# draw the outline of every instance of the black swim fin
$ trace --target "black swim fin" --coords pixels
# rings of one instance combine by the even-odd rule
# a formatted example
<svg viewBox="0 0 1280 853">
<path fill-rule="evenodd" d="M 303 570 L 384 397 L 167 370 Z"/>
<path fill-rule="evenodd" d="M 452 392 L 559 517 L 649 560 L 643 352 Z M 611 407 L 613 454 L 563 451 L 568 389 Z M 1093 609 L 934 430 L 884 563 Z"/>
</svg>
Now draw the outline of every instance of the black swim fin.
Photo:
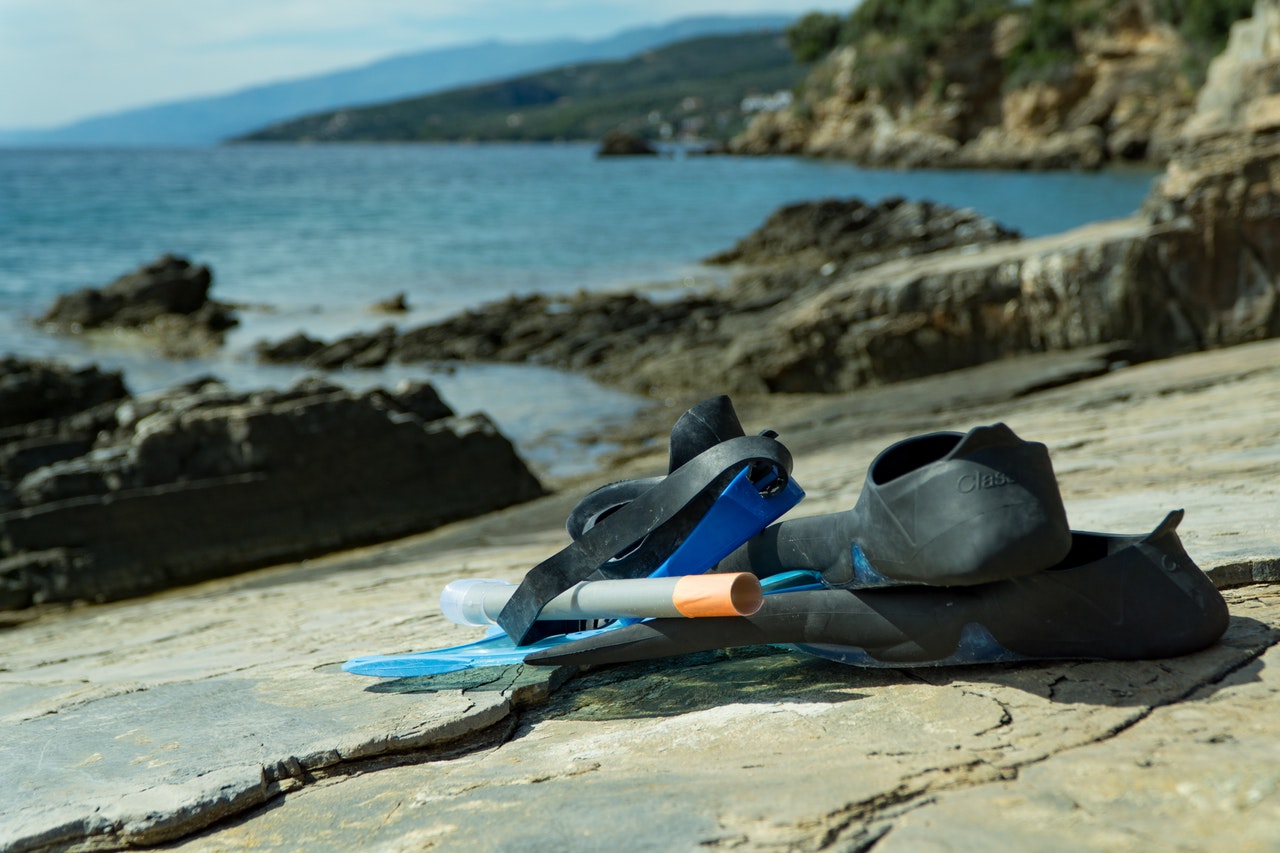
<svg viewBox="0 0 1280 853">
<path fill-rule="evenodd" d="M 1073 532 L 1070 552 L 1059 564 L 1043 571 L 980 585 L 944 588 L 917 586 L 882 589 L 779 592 L 766 596 L 762 608 L 752 617 L 651 620 L 531 654 L 524 660 L 539 665 L 619 663 L 729 647 L 768 644 L 796 644 L 801 650 L 846 663 L 881 666 L 904 666 L 1034 659 L 1152 659 L 1188 654 L 1213 644 L 1226 630 L 1228 615 L 1223 597 L 1185 552 L 1175 531 L 1184 513 L 1174 511 L 1148 536 L 1128 536 Z"/>
<path fill-rule="evenodd" d="M 723 561 L 715 571 L 751 571 L 762 577 L 790 570 L 818 570 L 828 587 L 860 589 L 909 583 L 949 586 L 977 584 L 1038 571 L 1060 561 L 1072 545 L 1072 537 L 1047 448 L 1041 443 L 1024 441 L 1003 423 L 975 428 L 968 433 L 938 432 L 901 440 L 880 453 L 870 465 L 861 494 L 852 510 L 827 515 L 783 521 L 770 527 Z"/>
<path fill-rule="evenodd" d="M 729 397 L 722 395 L 699 402 L 680 416 L 672 427 L 669 442 L 668 474 L 672 473 L 705 451 L 728 440 L 746 435 Z M 600 487 L 587 494 L 571 511 L 566 521 L 566 528 L 571 538 L 578 539 L 593 526 L 665 479 L 661 476 L 613 482 Z"/>
</svg>

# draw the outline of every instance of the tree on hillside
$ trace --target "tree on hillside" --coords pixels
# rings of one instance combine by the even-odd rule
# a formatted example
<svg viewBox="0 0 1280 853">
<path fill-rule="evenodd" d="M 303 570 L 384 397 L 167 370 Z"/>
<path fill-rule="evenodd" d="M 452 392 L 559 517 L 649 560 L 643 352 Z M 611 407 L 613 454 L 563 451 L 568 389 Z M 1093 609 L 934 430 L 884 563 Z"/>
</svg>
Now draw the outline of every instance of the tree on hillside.
<svg viewBox="0 0 1280 853">
<path fill-rule="evenodd" d="M 1013 8 L 1012 0 L 865 0 L 849 14 L 841 35 L 841 42 L 856 44 L 872 37 L 903 40 L 913 48 L 913 52 L 926 56 L 933 56 L 942 44 L 957 32 L 995 19 Z"/>
<path fill-rule="evenodd" d="M 805 64 L 813 62 L 829 53 L 837 44 L 840 34 L 842 23 L 838 15 L 819 12 L 812 12 L 805 15 L 786 29 L 787 44 L 796 61 Z"/>
</svg>

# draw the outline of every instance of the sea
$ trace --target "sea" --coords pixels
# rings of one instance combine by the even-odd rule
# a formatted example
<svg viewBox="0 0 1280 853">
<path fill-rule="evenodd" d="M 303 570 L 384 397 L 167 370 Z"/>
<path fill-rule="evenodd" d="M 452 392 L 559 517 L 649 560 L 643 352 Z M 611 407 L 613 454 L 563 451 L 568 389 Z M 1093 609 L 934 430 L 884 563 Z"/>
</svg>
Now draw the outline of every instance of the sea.
<svg viewBox="0 0 1280 853">
<path fill-rule="evenodd" d="M 409 328 L 515 294 L 638 289 L 659 298 L 725 282 L 726 273 L 699 260 L 733 245 L 783 204 L 834 197 L 926 199 L 975 210 L 1033 237 L 1137 211 L 1157 174 L 1147 170 L 1055 173 L 870 170 L 844 163 L 788 157 L 747 158 L 691 155 L 678 147 L 660 157 L 598 158 L 587 144 L 306 144 L 155 149 L 0 149 L 0 352 L 121 370 L 131 391 L 142 394 L 210 374 L 239 389 L 288 386 L 308 372 L 297 367 L 256 365 L 251 355 L 254 343 L 300 332 L 327 339 L 388 324 Z M 332 380 L 357 389 L 415 379 L 431 381 L 460 414 L 484 410 L 515 443 L 537 471 L 557 477 L 591 471 L 606 448 L 581 441 L 586 432 L 631 416 L 650 401 L 552 369 L 520 365 L 425 364 L 329 374 Z M 49 334 L 33 322 L 59 295 L 85 286 L 99 287 L 167 252 L 211 267 L 214 298 L 244 307 L 223 352 L 211 358 L 165 361 L 115 339 L 85 341 Z M 411 311 L 392 317 L 372 311 L 372 304 L 403 292 Z"/>
</svg>

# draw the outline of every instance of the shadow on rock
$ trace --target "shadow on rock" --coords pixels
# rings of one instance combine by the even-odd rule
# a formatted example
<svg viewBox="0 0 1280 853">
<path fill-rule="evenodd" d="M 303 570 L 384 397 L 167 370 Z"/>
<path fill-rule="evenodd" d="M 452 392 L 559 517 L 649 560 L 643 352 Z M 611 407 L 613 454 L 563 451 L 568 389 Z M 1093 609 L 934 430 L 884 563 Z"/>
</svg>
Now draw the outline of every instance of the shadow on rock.
<svg viewBox="0 0 1280 853">
<path fill-rule="evenodd" d="M 367 687 L 365 692 L 395 694 L 428 694 L 453 691 L 470 692 L 493 692 L 518 691 L 525 688 L 562 683 L 566 678 L 556 677 L 562 670 L 513 664 L 508 666 L 493 666 L 468 669 L 447 673 L 380 680 Z"/>
<path fill-rule="evenodd" d="M 1118 707 L 1160 706 L 1188 698 L 1204 699 L 1223 687 L 1257 680 L 1263 664 L 1255 656 L 1280 640 L 1280 630 L 1253 618 L 1235 616 L 1221 642 L 1199 653 L 1177 658 L 1148 661 L 1059 661 L 881 669 L 850 666 L 805 656 L 781 647 L 762 646 L 692 654 L 658 660 L 608 666 L 582 674 L 552 699 L 542 714 L 549 718 L 592 720 L 636 719 L 675 716 L 732 704 L 843 703 L 866 697 L 871 691 L 923 685 L 968 691 L 1011 688 L 1054 703 Z M 570 669 L 515 666 L 471 669 L 447 674 L 379 681 L 366 689 L 376 693 L 431 693 L 447 691 L 555 691 L 555 682 L 568 680 Z"/>
</svg>

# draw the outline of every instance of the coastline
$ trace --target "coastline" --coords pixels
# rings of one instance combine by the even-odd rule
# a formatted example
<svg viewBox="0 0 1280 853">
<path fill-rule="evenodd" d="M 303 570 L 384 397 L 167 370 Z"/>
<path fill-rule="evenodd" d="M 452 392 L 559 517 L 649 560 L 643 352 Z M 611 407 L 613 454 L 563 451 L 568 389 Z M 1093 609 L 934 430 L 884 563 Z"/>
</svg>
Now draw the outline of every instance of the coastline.
<svg viewBox="0 0 1280 853">
<path fill-rule="evenodd" d="M 301 330 L 323 337 L 437 320 L 509 293 L 637 290 L 659 303 L 719 282 L 724 272 L 700 266 L 697 259 L 729 247 L 782 203 L 831 193 L 876 198 L 894 193 L 972 204 L 980 187 L 997 219 L 1011 219 L 1028 234 L 1055 228 L 1055 222 L 1126 211 L 1138 204 L 1151 179 L 1148 173 L 1108 175 L 902 173 L 790 158 L 697 158 L 598 163 L 585 145 L 496 145 L 340 146 L 259 146 L 161 151 L 53 151 L 42 153 L 29 176 L 13 157 L 0 164 L 0 181 L 22 190 L 12 197 L 10 239 L 23 248 L 0 291 L 0 334 L 16 353 L 124 370 L 131 389 L 148 393 L 212 373 L 238 389 L 287 386 L 306 371 L 255 364 L 248 355 L 255 343 Z M 108 334 L 104 345 L 44 335 L 28 326 L 59 294 L 84 285 L 99 286 L 164 252 L 178 252 L 214 270 L 214 298 L 246 306 L 224 349 L 211 358 L 161 362 Z M 338 372 L 330 377 L 359 390 L 408 378 L 433 380 L 460 411 L 488 410 L 544 470 L 553 474 L 581 467 L 575 425 L 617 411 L 625 417 L 645 404 L 642 399 L 543 368 L 460 364 Z M 38 181 L 42 168 L 75 172 L 78 163 L 88 170 L 69 210 Z M 393 318 L 368 311 L 370 304 L 405 291 L 410 312 Z M 459 222 L 441 219 L 434 208 L 463 203 Z M 528 173 L 533 183 L 513 197 L 511 175 Z M 460 196 L 455 174 L 468 174 L 473 201 Z M 1052 209 L 1030 200 L 1046 192 L 1061 199 Z M 553 420 L 539 412 L 539 402 L 563 414 Z M 95 176 L 119 174 L 122 186 Z"/>
<path fill-rule="evenodd" d="M 485 417 L 461 417 L 428 384 L 358 394 L 320 382 L 242 395 L 204 382 L 175 395 L 130 400 L 114 376 L 62 375 L 73 411 L 19 383 L 0 389 L 44 414 L 0 432 L 0 547 L 0 603 L 24 609 L 0 612 L 0 788 L 0 850 L 16 852 L 159 847 L 191 851 L 341 849 L 696 849 L 783 850 L 1060 849 L 1265 848 L 1280 837 L 1280 456 L 1280 120 L 1274 58 L 1248 54 L 1276 42 L 1280 2 L 1258 0 L 1256 21 L 1241 27 L 1211 78 L 1227 86 L 1187 128 L 1182 147 L 1135 216 L 1026 240 L 992 239 L 862 266 L 844 242 L 862 243 L 867 222 L 903 209 L 909 240 L 958 229 L 958 213 L 894 205 L 821 211 L 788 253 L 775 250 L 795 235 L 757 235 L 771 257 L 724 289 L 757 300 L 744 316 L 713 302 L 655 305 L 632 293 L 507 300 L 510 314 L 480 317 L 473 343 L 509 339 L 526 365 L 462 367 L 457 374 L 497 376 L 483 393 L 526 429 L 548 423 L 558 452 L 590 463 L 540 482 Z M 1140 661 L 1134 646 L 1094 661 L 1082 654 L 912 668 L 901 636 L 844 666 L 792 647 L 746 645 L 630 664 L 546 667 L 518 664 L 372 681 L 342 671 L 352 657 L 436 649 L 477 640 L 480 630 L 447 622 L 437 604 L 444 585 L 463 576 L 516 581 L 567 544 L 566 517 L 600 483 L 664 474 L 672 421 L 706 394 L 730 390 L 746 433 L 773 429 L 794 457 L 793 479 L 808 494 L 792 518 L 844 511 L 858 503 L 873 459 L 901 438 L 999 423 L 1048 448 L 1075 542 L 1122 533 L 1147 553 L 1145 576 L 1122 561 L 1074 555 L 1109 571 L 1100 589 L 1058 583 L 1078 562 L 963 590 L 920 621 L 946 623 L 959 597 L 1002 602 L 993 585 L 1046 582 L 1067 596 L 1027 621 L 1069 634 L 1073 612 L 1116 628 L 1151 613 L 1154 588 L 1209 610 L 1220 590 L 1230 616 L 1221 639 L 1182 657 Z M 67 580 L 93 582 L 99 565 L 143 577 L 132 598 L 88 605 L 94 590 L 44 604 L 31 576 L 61 560 Z M 435 362 L 332 373 L 376 385 L 434 376 Z M 220 578 L 208 566 L 254 548 L 259 568 Z M 585 372 L 648 395 L 594 398 Z M 637 246 L 656 238 L 624 204 L 609 226 L 631 225 Z M 613 399 L 636 406 L 612 424 L 582 413 Z M 335 271 L 319 256 L 297 276 L 298 293 Z M 565 360 L 550 358 L 569 328 L 593 339 Z M 630 305 L 654 323 L 597 334 Z M 985 616 L 958 629 L 957 653 L 975 628 L 999 645 Z M 345 208 L 321 232 L 370 226 Z M 463 519 L 460 504 L 507 494 L 518 501 L 483 505 Z M 98 555 L 80 549 L 96 524 L 108 546 Z M 1176 526 L 1186 554 L 1152 546 Z M 916 595 L 907 589 L 876 589 L 859 600 Z M 1144 620 L 1144 636 L 1183 628 Z M 483 243 L 497 232 L 476 226 L 464 234 Z"/>
</svg>

